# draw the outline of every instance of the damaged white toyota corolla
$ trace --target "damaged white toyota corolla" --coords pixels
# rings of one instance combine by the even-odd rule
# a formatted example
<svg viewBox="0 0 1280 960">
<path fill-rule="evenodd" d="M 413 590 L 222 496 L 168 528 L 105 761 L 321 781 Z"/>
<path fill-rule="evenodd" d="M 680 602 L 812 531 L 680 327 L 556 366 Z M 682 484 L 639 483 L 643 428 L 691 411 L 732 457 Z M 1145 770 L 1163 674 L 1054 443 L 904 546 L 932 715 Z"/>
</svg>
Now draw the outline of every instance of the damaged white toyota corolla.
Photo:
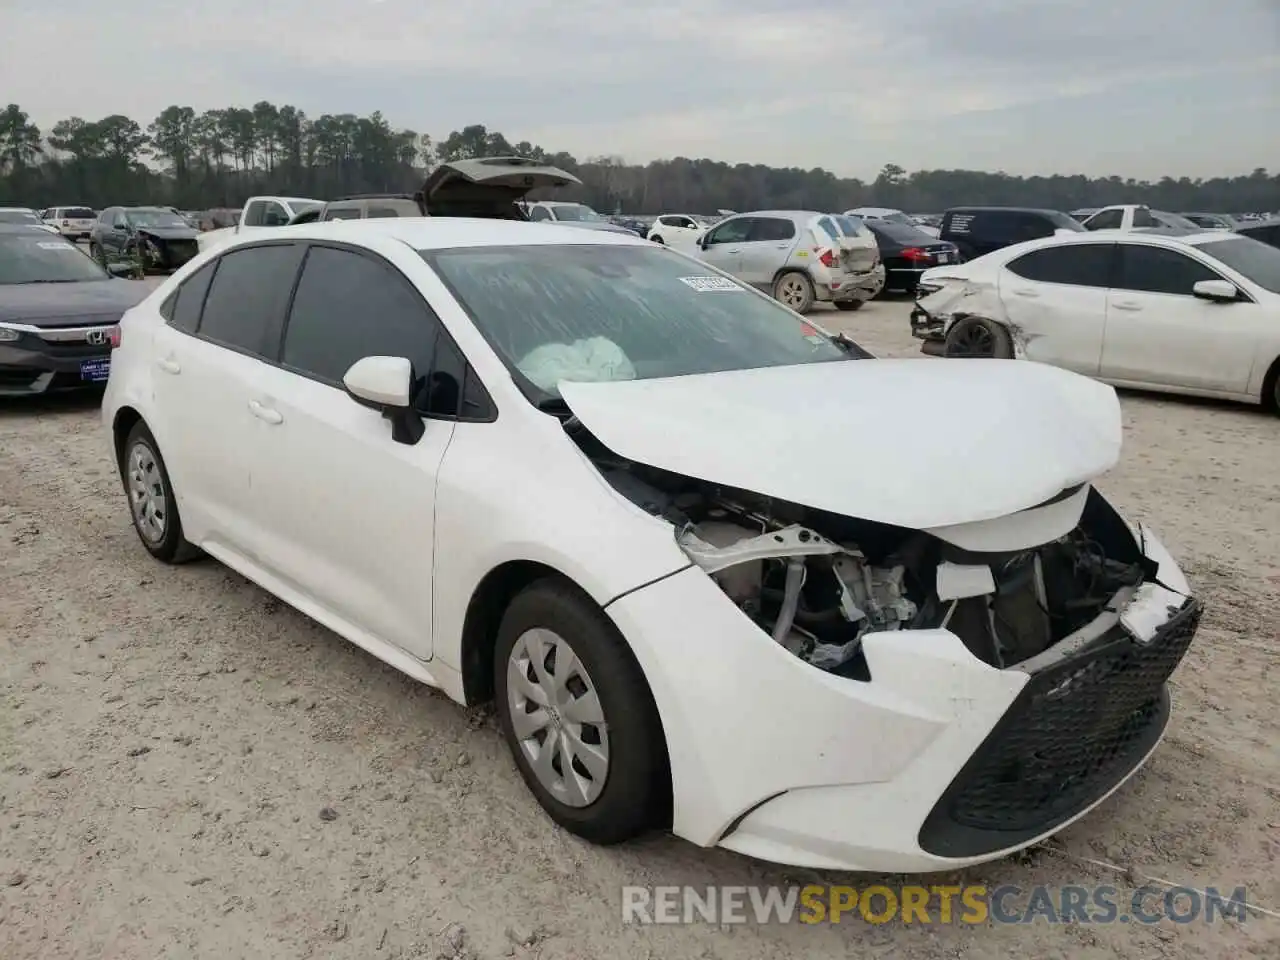
<svg viewBox="0 0 1280 960">
<path fill-rule="evenodd" d="M 1168 678 L 1189 648 L 1201 612 L 1180 570 L 1149 530 L 1122 520 L 1090 483 L 1118 461 L 1122 422 L 1113 388 L 1039 363 L 878 361 L 753 290 L 684 256 L 637 239 L 521 223 L 400 219 L 305 226 L 200 256 L 123 319 L 103 409 L 142 544 L 162 561 L 209 553 L 388 663 L 470 705 L 492 697 L 520 773 L 553 820 L 593 842 L 619 842 L 660 824 L 695 843 L 810 867 L 912 872 L 945 869 L 996 857 L 1049 835 L 1101 802 L 1145 762 L 1169 722 Z M 891 429 L 924 418 L 928 437 Z"/>
</svg>

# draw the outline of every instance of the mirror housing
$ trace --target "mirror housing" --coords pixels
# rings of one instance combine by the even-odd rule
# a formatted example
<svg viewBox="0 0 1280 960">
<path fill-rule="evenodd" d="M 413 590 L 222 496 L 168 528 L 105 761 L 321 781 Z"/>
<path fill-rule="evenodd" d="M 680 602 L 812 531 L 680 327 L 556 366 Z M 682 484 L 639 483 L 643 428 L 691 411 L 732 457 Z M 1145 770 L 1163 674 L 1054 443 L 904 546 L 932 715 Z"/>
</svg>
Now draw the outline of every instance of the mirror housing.
<svg viewBox="0 0 1280 960">
<path fill-rule="evenodd" d="M 346 391 L 357 403 L 378 411 L 392 424 L 392 440 L 409 445 L 416 444 L 426 430 L 422 420 L 412 407 L 412 390 L 415 377 L 412 362 L 405 357 L 367 356 L 355 362 L 343 376 L 343 384 Z"/>
<path fill-rule="evenodd" d="M 1239 292 L 1235 285 L 1225 280 L 1204 280 L 1194 284 L 1192 294 L 1198 298 L 1215 302 L 1231 302 L 1239 299 Z"/>
</svg>

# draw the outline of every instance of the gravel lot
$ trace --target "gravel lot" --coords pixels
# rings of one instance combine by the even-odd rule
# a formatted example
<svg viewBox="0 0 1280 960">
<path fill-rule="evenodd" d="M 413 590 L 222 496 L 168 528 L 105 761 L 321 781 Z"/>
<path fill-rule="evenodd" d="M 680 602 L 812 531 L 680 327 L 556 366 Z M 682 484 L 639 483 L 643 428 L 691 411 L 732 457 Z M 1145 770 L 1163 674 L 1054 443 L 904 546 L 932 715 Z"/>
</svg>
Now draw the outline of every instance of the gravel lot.
<svg viewBox="0 0 1280 960">
<path fill-rule="evenodd" d="M 1124 463 L 1100 485 L 1124 511 L 1153 523 L 1208 603 L 1199 638 L 1175 678 L 1175 716 L 1166 742 L 1138 778 L 1048 848 L 932 882 L 1138 885 L 1148 876 L 1201 888 L 1248 886 L 1249 901 L 1271 910 L 1240 924 L 948 926 L 899 925 L 634 927 L 620 923 L 620 887 L 629 884 L 801 883 L 815 877 L 658 836 L 619 849 L 594 849 L 554 827 L 525 791 L 489 710 L 466 711 L 406 679 L 210 560 L 172 569 L 153 562 L 135 540 L 92 397 L 0 404 L 0 958 L 304 958 L 474 957 L 758 960 L 795 957 L 996 958 L 1280 957 L 1280 617 L 1280 491 L 1279 420 L 1244 407 L 1126 394 Z M 874 303 L 855 315 L 824 314 L 880 355 L 915 356 L 903 303 Z M 896 423 L 887 404 L 882 435 L 861 437 L 871 458 L 878 443 L 927 443 L 928 424 Z M 866 886 L 873 878 L 823 875 L 822 880 Z"/>
</svg>

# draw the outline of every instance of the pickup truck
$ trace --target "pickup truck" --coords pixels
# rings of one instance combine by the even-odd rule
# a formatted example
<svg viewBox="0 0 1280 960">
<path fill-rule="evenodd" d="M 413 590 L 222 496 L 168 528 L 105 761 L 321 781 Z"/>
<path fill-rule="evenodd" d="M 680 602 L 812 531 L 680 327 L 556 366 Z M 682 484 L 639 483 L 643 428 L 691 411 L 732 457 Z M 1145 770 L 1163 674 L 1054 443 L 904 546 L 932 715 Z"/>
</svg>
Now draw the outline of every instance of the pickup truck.
<svg viewBox="0 0 1280 960">
<path fill-rule="evenodd" d="M 1082 221 L 1082 225 L 1089 231 L 1108 230 L 1173 233 L 1194 233 L 1203 230 L 1193 222 L 1176 214 L 1158 210 L 1153 210 L 1145 205 L 1111 205 L 1100 209 Z"/>
<path fill-rule="evenodd" d="M 197 238 L 198 247 L 201 252 L 214 248 L 236 237 L 286 225 L 299 214 L 310 209 L 317 209 L 323 206 L 323 201 L 310 198 L 275 196 L 254 196 L 244 204 L 239 220 L 234 226 L 203 232 Z"/>
</svg>

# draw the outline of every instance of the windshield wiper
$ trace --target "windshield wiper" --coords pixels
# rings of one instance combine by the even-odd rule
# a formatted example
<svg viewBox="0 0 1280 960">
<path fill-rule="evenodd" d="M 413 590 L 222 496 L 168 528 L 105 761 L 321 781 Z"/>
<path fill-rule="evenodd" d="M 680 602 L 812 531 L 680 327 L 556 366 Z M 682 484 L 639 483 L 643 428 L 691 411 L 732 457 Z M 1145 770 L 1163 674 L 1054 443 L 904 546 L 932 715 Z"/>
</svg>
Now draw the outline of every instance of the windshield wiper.
<svg viewBox="0 0 1280 960">
<path fill-rule="evenodd" d="M 561 417 L 572 416 L 572 412 L 565 400 L 561 396 L 549 395 L 538 400 L 535 405 L 539 411 L 549 413 Z"/>
</svg>

